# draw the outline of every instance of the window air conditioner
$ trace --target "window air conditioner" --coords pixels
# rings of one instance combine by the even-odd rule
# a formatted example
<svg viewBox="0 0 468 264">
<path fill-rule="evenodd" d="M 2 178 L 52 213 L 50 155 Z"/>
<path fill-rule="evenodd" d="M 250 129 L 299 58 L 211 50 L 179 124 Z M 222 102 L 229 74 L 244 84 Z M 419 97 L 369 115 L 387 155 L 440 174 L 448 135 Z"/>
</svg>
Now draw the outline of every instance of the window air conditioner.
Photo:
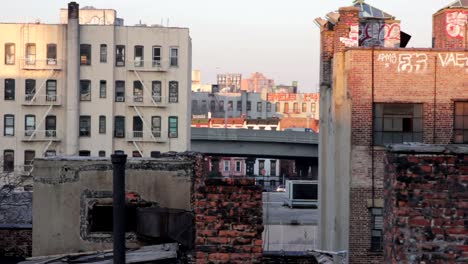
<svg viewBox="0 0 468 264">
<path fill-rule="evenodd" d="M 124 102 L 124 97 L 122 96 L 117 96 L 116 98 L 116 102 Z"/>
<path fill-rule="evenodd" d="M 300 180 L 287 180 L 286 183 L 286 190 L 288 203 L 289 207 L 303 207 L 318 206 L 318 181 Z"/>
</svg>

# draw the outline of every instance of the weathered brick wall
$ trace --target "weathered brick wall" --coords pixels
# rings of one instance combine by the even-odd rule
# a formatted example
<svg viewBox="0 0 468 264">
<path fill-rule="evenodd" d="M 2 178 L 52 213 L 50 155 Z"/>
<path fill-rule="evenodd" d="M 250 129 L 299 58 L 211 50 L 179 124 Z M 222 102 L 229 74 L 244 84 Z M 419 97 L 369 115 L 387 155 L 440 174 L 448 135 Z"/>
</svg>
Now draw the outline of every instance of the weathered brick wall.
<svg viewBox="0 0 468 264">
<path fill-rule="evenodd" d="M 202 173 L 199 171 L 195 180 L 194 189 L 194 200 L 193 200 L 196 222 L 196 236 L 195 257 L 196 263 L 260 263 L 262 256 L 262 239 L 261 237 L 263 229 L 262 214 L 262 191 L 260 187 L 255 185 L 254 179 L 214 178 L 204 178 Z"/>
<path fill-rule="evenodd" d="M 442 10 L 433 15 L 433 29 L 434 47 L 439 48 L 462 49 L 467 47 L 466 36 L 466 25 L 464 26 L 461 18 L 464 17 L 466 21 L 466 14 L 468 14 L 468 9 L 458 8 L 451 8 Z M 454 16 L 454 19 L 449 18 Z"/>
<path fill-rule="evenodd" d="M 384 227 L 385 245 L 384 249 L 385 263 L 452 263 L 459 263 L 468 261 L 468 155 L 468 148 L 466 145 L 463 153 L 459 151 L 452 152 L 453 148 L 439 149 L 438 153 L 429 153 L 415 150 L 415 153 L 388 152 L 386 157 Z"/>
<path fill-rule="evenodd" d="M 32 229 L 0 229 L 0 256 L 11 257 L 30 257 L 32 252 Z"/>
</svg>

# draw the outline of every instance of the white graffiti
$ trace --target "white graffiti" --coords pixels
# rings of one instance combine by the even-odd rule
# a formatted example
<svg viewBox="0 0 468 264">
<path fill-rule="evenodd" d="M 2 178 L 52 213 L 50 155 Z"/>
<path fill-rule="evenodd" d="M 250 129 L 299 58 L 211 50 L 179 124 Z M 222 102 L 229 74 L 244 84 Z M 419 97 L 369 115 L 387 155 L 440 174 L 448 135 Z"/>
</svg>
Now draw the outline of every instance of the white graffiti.
<svg viewBox="0 0 468 264">
<path fill-rule="evenodd" d="M 462 12 L 450 12 L 446 14 L 446 30 L 447 34 L 451 37 L 458 38 L 464 38 L 464 32 L 467 25 L 468 19 L 468 13 Z"/>
<path fill-rule="evenodd" d="M 442 67 L 452 66 L 457 67 L 468 67 L 468 57 L 466 54 L 460 53 L 447 53 L 445 54 L 439 53 L 438 56 Z"/>
<path fill-rule="evenodd" d="M 426 72 L 428 65 L 428 56 L 425 54 L 399 54 L 398 72 L 413 73 L 422 73 Z"/>
<path fill-rule="evenodd" d="M 386 68 L 389 68 L 390 66 L 390 64 L 396 64 L 398 60 L 398 59 L 395 53 L 380 53 L 378 57 L 378 61 L 383 62 Z"/>
<path fill-rule="evenodd" d="M 340 42 L 344 43 L 346 47 L 357 47 L 359 44 L 359 25 L 357 24 L 351 24 L 350 27 L 349 37 L 348 38 L 340 37 Z"/>
</svg>

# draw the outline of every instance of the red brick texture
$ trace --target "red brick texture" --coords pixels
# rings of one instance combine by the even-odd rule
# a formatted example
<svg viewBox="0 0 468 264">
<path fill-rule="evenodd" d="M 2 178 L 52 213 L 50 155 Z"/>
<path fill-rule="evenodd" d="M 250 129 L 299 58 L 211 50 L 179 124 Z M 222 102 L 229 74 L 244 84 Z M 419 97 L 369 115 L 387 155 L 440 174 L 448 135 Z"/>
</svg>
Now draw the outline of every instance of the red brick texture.
<svg viewBox="0 0 468 264">
<path fill-rule="evenodd" d="M 0 229 L 0 256 L 13 257 L 30 257 L 32 252 L 32 229 Z"/>
<path fill-rule="evenodd" d="M 466 23 L 464 26 L 460 24 L 461 20 L 451 20 L 449 17 L 449 23 L 447 23 L 447 17 L 452 15 L 460 18 L 463 17 L 467 18 L 463 14 L 468 14 L 468 9 L 464 8 L 452 8 L 448 9 L 444 9 L 440 11 L 433 15 L 433 42 L 434 48 L 449 49 L 464 49 L 468 48 L 468 44 L 466 37 L 467 28 Z M 454 25 L 449 25 L 452 23 Z M 460 17 L 459 14 L 462 14 Z"/>
<path fill-rule="evenodd" d="M 195 255 L 196 263 L 260 263 L 262 258 L 262 233 L 263 229 L 262 210 L 262 191 L 260 187 L 255 185 L 254 179 L 214 178 L 196 178 L 194 186 L 195 191 L 193 203 L 196 221 L 196 228 Z"/>
<path fill-rule="evenodd" d="M 468 154 L 427 154 L 421 153 L 415 154 L 393 153 L 389 152 L 386 157 L 385 188 L 384 229 L 385 244 L 384 251 L 385 263 L 466 263 L 468 257 Z"/>
</svg>

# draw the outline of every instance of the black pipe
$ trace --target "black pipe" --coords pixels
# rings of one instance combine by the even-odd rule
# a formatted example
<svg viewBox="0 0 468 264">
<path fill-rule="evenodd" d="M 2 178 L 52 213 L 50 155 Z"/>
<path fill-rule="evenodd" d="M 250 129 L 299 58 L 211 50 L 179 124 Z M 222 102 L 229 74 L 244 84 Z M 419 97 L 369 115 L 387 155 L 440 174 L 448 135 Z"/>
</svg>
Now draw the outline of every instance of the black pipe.
<svg viewBox="0 0 468 264">
<path fill-rule="evenodd" d="M 374 103 L 375 99 L 375 59 L 374 55 L 375 47 L 372 47 L 372 62 L 371 66 L 372 66 L 371 87 L 371 92 L 372 108 L 371 131 L 371 166 L 372 188 L 372 207 L 375 207 L 375 175 L 374 171 L 375 167 L 374 160 L 374 154 L 375 156 L 374 148 L 375 144 L 374 143 L 374 132 L 375 120 L 374 122 L 375 114 L 375 107 Z"/>
<path fill-rule="evenodd" d="M 123 154 L 114 154 L 110 156 L 113 166 L 113 254 L 114 264 L 125 264 L 125 195 L 125 167 L 127 155 Z"/>
</svg>

